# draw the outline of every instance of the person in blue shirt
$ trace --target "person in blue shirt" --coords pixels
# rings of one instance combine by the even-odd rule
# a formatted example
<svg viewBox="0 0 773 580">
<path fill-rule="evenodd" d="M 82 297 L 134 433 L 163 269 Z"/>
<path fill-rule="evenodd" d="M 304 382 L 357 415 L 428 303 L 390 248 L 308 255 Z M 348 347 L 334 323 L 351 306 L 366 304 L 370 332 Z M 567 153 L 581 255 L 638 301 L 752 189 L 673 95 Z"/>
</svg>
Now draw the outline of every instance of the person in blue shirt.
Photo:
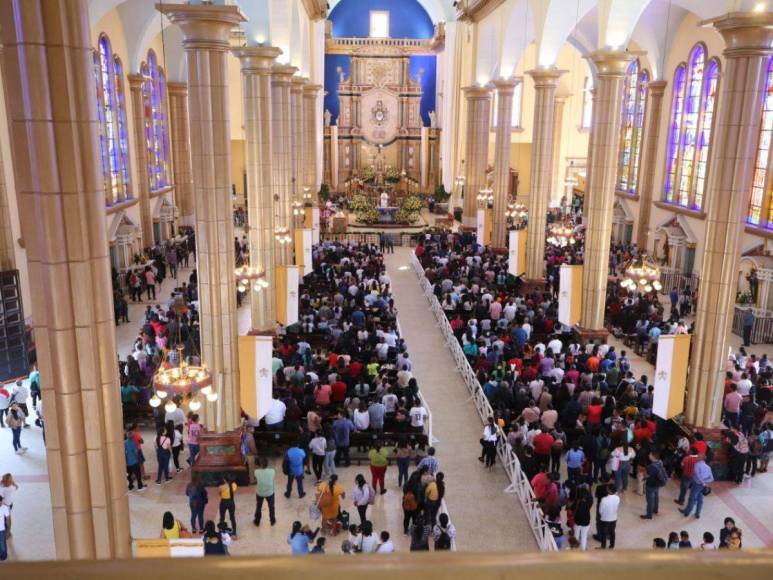
<svg viewBox="0 0 773 580">
<path fill-rule="evenodd" d="M 687 506 L 684 510 L 678 510 L 687 518 L 692 511 L 695 506 L 695 518 L 698 519 L 702 510 L 704 494 L 704 488 L 714 481 L 713 474 L 710 467 L 705 461 L 703 455 L 694 466 L 692 479 L 690 483 L 690 493 Z"/>
<path fill-rule="evenodd" d="M 284 494 L 286 498 L 290 498 L 291 494 L 293 480 L 297 481 L 297 486 L 299 498 L 303 498 L 305 495 L 303 488 L 304 464 L 306 456 L 306 452 L 296 443 L 288 449 L 286 456 L 287 473 L 288 477 L 286 492 Z"/>
<path fill-rule="evenodd" d="M 350 443 L 350 436 L 356 429 L 352 421 L 344 416 L 340 411 L 338 417 L 333 424 L 333 430 L 336 447 L 335 465 L 338 466 L 343 458 L 346 467 L 351 465 L 349 453 Z"/>
<path fill-rule="evenodd" d="M 141 472 L 141 467 L 139 459 L 139 453 L 135 441 L 125 433 L 124 436 L 124 447 L 127 470 L 128 490 L 134 490 L 134 481 L 136 480 L 138 490 L 143 490 L 144 488 Z"/>
<path fill-rule="evenodd" d="M 513 338 L 517 343 L 520 348 L 523 348 L 528 338 L 528 334 L 526 330 L 521 326 L 517 327 L 512 333 Z"/>
<path fill-rule="evenodd" d="M 319 526 L 313 533 L 307 526 L 302 526 L 301 522 L 295 520 L 292 525 L 292 530 L 288 537 L 287 542 L 291 547 L 291 555 L 305 555 L 310 552 L 309 547 L 316 537 L 320 530 Z"/>
<path fill-rule="evenodd" d="M 572 443 L 570 450 L 566 454 L 566 461 L 569 481 L 579 482 L 581 478 L 581 470 L 582 464 L 585 459 L 584 451 L 579 447 L 579 442 L 576 441 Z"/>
</svg>

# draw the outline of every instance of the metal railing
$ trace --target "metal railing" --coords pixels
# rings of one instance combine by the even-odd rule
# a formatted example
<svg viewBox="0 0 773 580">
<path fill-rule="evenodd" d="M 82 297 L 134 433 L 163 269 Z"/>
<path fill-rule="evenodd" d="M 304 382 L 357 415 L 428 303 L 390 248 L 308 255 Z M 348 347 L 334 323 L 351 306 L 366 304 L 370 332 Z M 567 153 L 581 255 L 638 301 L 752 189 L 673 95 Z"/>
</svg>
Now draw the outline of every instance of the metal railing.
<svg viewBox="0 0 773 580">
<path fill-rule="evenodd" d="M 379 233 L 368 233 L 352 232 L 342 233 L 322 232 L 320 235 L 320 241 L 325 241 L 343 243 L 372 244 L 378 245 L 380 241 Z M 385 235 L 390 237 L 394 246 L 411 247 L 416 247 L 416 234 L 406 233 L 386 233 Z"/>
<path fill-rule="evenodd" d="M 739 336 L 743 336 L 743 317 L 750 309 L 754 315 L 754 321 L 752 326 L 751 339 L 751 344 L 761 344 L 773 342 L 773 313 L 769 310 L 748 306 L 744 306 L 736 304 L 734 307 L 734 312 L 732 326 L 732 332 Z"/>
<path fill-rule="evenodd" d="M 557 551 L 555 540 L 545 520 L 544 514 L 539 506 L 530 483 L 522 469 L 518 457 L 502 432 L 497 441 L 497 453 L 501 463 L 511 483 L 504 492 L 516 494 L 541 551 Z M 469 391 L 482 423 L 486 423 L 488 418 L 495 414 L 451 327 L 446 315 L 434 294 L 431 283 L 427 280 L 423 268 L 414 254 L 411 254 L 411 263 L 418 278 L 424 295 L 428 301 L 456 365 Z"/>
<path fill-rule="evenodd" d="M 699 287 L 699 274 L 694 272 L 689 276 L 673 268 L 667 267 L 661 269 L 661 275 L 660 280 L 663 287 L 663 293 L 667 295 L 672 288 L 676 288 L 678 292 L 681 292 L 687 287 L 694 291 Z"/>
</svg>

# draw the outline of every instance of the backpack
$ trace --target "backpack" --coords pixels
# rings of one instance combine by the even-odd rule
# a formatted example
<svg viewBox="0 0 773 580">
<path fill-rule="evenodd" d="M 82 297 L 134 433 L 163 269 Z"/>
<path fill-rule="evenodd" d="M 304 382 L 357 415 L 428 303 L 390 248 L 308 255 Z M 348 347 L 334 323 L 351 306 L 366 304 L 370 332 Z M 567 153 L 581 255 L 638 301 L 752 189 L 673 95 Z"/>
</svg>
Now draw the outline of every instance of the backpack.
<svg viewBox="0 0 773 580">
<path fill-rule="evenodd" d="M 374 488 L 369 484 L 368 485 L 368 505 L 374 505 L 375 503 L 376 496 L 376 492 Z"/>
<path fill-rule="evenodd" d="M 402 503 L 402 506 L 405 511 L 414 511 L 418 508 L 418 504 L 416 496 L 413 491 L 407 491 L 404 495 Z"/>
<path fill-rule="evenodd" d="M 438 538 L 435 542 L 435 550 L 451 550 L 451 539 L 448 534 L 446 529 L 441 528 L 441 532 Z"/>
<path fill-rule="evenodd" d="M 656 479 L 658 484 L 658 487 L 662 487 L 666 485 L 668 481 L 668 475 L 661 461 L 657 467 Z"/>
<path fill-rule="evenodd" d="M 285 476 L 289 474 L 290 465 L 289 458 L 287 454 L 285 454 L 285 455 L 282 462 L 282 472 Z"/>
</svg>

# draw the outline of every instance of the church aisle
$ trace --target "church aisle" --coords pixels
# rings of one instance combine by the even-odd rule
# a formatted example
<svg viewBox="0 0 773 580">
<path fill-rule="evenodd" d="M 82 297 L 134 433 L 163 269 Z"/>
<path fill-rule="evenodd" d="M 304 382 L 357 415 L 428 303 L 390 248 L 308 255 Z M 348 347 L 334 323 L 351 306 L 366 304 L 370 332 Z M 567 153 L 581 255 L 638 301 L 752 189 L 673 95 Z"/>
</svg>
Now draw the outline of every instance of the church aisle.
<svg viewBox="0 0 773 580">
<path fill-rule="evenodd" d="M 441 470 L 446 476 L 446 502 L 450 516 L 457 530 L 457 546 L 460 551 L 525 550 L 534 551 L 536 543 L 517 498 L 503 492 L 509 483 L 506 475 L 498 464 L 490 474 L 477 459 L 480 454 L 479 442 L 483 428 L 472 404 L 468 399 L 468 392 L 459 374 L 422 292 L 410 263 L 410 249 L 397 247 L 394 254 L 386 255 L 386 267 L 391 280 L 402 332 L 408 345 L 415 375 L 432 414 L 434 435 L 439 441 L 436 445 Z"/>
</svg>

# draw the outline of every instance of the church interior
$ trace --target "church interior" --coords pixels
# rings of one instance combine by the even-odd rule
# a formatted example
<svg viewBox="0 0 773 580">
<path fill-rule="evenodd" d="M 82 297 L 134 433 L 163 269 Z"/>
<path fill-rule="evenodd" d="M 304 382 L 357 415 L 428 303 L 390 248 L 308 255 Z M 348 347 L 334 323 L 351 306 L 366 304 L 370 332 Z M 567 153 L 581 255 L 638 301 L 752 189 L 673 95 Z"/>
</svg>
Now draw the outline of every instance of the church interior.
<svg viewBox="0 0 773 580">
<path fill-rule="evenodd" d="M 0 0 L 0 576 L 81 578 L 255 576 L 332 578 L 359 570 L 373 577 L 511 578 L 525 571 L 536 578 L 570 573 L 724 577 L 769 578 L 773 569 L 773 477 L 766 471 L 773 444 L 773 367 L 767 357 L 773 338 L 773 0 Z M 305 555 L 323 554 L 332 566 L 312 566 Z"/>
</svg>

